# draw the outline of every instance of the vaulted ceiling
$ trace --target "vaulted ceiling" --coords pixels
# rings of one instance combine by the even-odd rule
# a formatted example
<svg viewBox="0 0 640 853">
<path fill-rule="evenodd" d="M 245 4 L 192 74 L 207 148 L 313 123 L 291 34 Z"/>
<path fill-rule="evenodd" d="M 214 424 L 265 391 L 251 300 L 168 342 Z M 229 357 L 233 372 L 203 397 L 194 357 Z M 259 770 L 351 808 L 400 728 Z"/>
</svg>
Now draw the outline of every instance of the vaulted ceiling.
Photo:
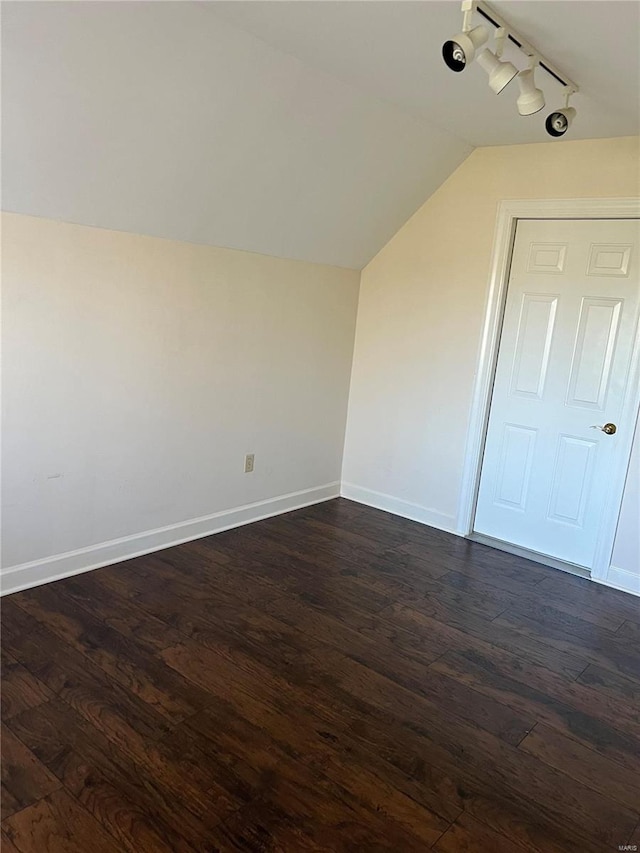
<svg viewBox="0 0 640 853">
<path fill-rule="evenodd" d="M 450 73 L 440 60 L 440 43 L 461 28 L 458 2 L 293 0 L 282 2 L 4 2 L 2 5 L 3 209 L 80 223 L 350 267 L 361 268 L 476 146 L 546 141 L 541 115 L 518 117 L 511 85 L 498 98 L 489 91 L 484 72 L 474 64 L 462 75 Z M 566 139 L 638 134 L 640 103 L 638 79 L 640 4 L 613 0 L 502 0 L 492 5 L 582 86 L 573 102 L 579 114 Z M 559 85 L 539 74 L 550 107 L 561 102 Z"/>
</svg>

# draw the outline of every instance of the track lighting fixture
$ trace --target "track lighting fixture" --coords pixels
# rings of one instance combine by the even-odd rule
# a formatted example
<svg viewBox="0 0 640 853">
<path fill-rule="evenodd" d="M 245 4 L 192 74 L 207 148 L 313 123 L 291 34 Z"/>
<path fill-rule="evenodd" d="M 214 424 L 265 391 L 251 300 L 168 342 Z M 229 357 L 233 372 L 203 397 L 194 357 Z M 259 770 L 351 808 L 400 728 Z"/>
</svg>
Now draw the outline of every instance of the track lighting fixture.
<svg viewBox="0 0 640 853">
<path fill-rule="evenodd" d="M 477 62 L 488 75 L 490 88 L 497 95 L 516 77 L 518 81 L 519 93 L 517 100 L 517 108 L 520 115 L 525 116 L 533 115 L 545 107 L 545 97 L 543 91 L 535 85 L 535 69 L 540 69 L 565 87 L 566 100 L 564 107 L 551 113 L 545 121 L 546 130 L 553 137 L 560 137 L 564 135 L 576 115 L 576 110 L 568 105 L 569 97 L 578 91 L 578 86 L 513 29 L 483 0 L 462 0 L 463 23 L 461 32 L 443 44 L 442 53 L 446 65 L 455 72 L 463 71 L 474 59 L 478 50 L 488 41 L 489 33 L 484 24 L 472 26 L 472 17 L 476 12 L 495 28 L 495 51 L 486 48 L 478 53 Z M 501 59 L 506 39 L 529 59 L 529 67 L 520 72 L 512 62 Z"/>
<path fill-rule="evenodd" d="M 489 85 L 491 89 L 495 94 L 499 94 L 518 73 L 518 69 L 510 62 L 501 60 L 503 45 L 506 34 L 506 30 L 500 28 L 496 34 L 496 50 L 495 54 L 487 48 L 478 55 L 477 62 L 489 74 Z"/>
<path fill-rule="evenodd" d="M 462 32 L 458 34 L 443 44 L 442 51 L 443 58 L 446 64 L 452 71 L 461 72 L 473 61 L 476 52 L 488 39 L 489 33 L 486 27 L 482 25 L 471 28 L 471 19 L 475 5 L 474 0 L 463 0 L 462 5 L 463 19 Z"/>
<path fill-rule="evenodd" d="M 555 111 L 548 116 L 545 125 L 547 132 L 554 137 L 560 137 L 567 131 L 576 114 L 575 108 L 568 107 L 561 110 Z"/>
<path fill-rule="evenodd" d="M 518 69 L 510 62 L 501 61 L 496 55 L 486 48 L 479 55 L 477 59 L 478 64 L 489 74 L 489 86 L 494 93 L 499 94 L 513 78 L 518 75 Z"/>
<path fill-rule="evenodd" d="M 535 68 L 533 64 L 531 67 L 519 73 L 517 78 L 520 91 L 517 101 L 517 105 L 518 111 L 521 116 L 526 116 L 535 114 L 545 107 L 545 99 L 543 91 L 536 87 L 534 78 Z"/>
<path fill-rule="evenodd" d="M 488 38 L 488 31 L 485 26 L 480 25 L 472 29 L 467 32 L 463 32 L 457 35 L 451 40 L 444 43 L 442 50 L 442 54 L 445 62 L 452 71 L 459 72 L 463 71 L 467 65 L 471 63 L 474 59 L 476 50 L 484 44 Z"/>
<path fill-rule="evenodd" d="M 552 112 L 547 118 L 545 124 L 545 128 L 548 134 L 555 138 L 563 136 L 568 129 L 576 115 L 576 109 L 568 106 L 572 91 L 568 90 L 565 96 L 565 105 L 562 109 Z"/>
</svg>

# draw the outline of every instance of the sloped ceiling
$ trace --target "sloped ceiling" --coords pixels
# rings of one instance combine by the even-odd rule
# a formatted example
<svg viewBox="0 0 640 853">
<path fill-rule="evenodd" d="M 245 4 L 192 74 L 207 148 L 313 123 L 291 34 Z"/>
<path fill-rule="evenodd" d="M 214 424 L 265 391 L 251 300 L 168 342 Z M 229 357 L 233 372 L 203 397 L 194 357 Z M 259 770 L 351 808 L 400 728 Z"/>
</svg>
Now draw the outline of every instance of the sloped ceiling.
<svg viewBox="0 0 640 853">
<path fill-rule="evenodd" d="M 491 95 L 482 69 L 473 66 L 462 75 L 451 74 L 440 61 L 440 43 L 459 29 L 460 14 L 457 2 L 332 2 L 185 2 L 9 2 L 2 9 L 3 209 L 63 220 L 360 269 L 476 146 L 547 140 L 540 116 L 521 120 L 516 114 L 513 94 Z M 580 112 L 569 138 L 624 135 L 638 133 L 638 4 L 631 2 L 533 2 L 493 4 L 581 84 L 583 91 L 574 103 Z M 558 91 L 545 84 L 548 103 L 558 103 Z"/>
<path fill-rule="evenodd" d="M 274 2 L 222 0 L 211 5 L 212 10 L 286 52 L 297 57 L 442 128 L 475 147 L 549 141 L 543 122 L 549 110 L 524 119 L 517 114 L 515 103 L 518 91 L 515 81 L 497 97 L 488 90 L 486 73 L 475 63 L 461 74 L 450 73 L 441 59 L 441 43 L 459 31 L 461 23 L 460 3 L 455 0 L 440 2 L 402 0 L 387 2 L 301 2 L 294 0 Z M 567 138 L 573 139 L 637 135 L 640 127 L 640 3 L 633 0 L 494 0 L 489 4 L 580 85 L 582 92 L 571 100 L 580 113 Z M 549 108 L 562 103 L 562 86 L 542 71 L 535 78 L 544 89 Z M 520 68 L 527 67 L 522 54 L 514 47 L 504 54 Z M 485 23 L 477 14 L 475 23 Z"/>
</svg>

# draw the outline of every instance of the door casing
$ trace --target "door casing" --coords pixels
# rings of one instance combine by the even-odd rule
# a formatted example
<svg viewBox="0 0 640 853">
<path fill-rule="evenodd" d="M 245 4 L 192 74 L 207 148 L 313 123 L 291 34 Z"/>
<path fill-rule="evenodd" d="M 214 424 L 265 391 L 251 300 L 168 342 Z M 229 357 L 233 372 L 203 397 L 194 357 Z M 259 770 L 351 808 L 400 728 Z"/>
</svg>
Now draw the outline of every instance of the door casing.
<svg viewBox="0 0 640 853">
<path fill-rule="evenodd" d="M 465 453 L 465 460 L 456 521 L 456 532 L 464 537 L 472 534 L 479 480 L 501 330 L 517 221 L 524 219 L 640 219 L 640 198 L 508 200 L 499 203 L 493 246 L 487 299 Z M 607 490 L 604 511 L 590 579 L 606 584 L 614 544 L 617 524 L 633 440 L 633 428 L 620 436 L 622 447 L 619 464 L 611 473 Z M 626 394 L 623 406 L 623 422 L 633 424 L 640 405 L 640 325 L 636 333 Z"/>
</svg>

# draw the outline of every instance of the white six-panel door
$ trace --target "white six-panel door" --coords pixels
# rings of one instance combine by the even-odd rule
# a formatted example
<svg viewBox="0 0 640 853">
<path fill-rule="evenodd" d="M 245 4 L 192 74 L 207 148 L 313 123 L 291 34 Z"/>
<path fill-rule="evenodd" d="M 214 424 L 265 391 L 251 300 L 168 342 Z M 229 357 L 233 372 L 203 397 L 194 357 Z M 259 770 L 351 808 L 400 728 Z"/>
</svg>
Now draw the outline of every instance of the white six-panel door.
<svg viewBox="0 0 640 853">
<path fill-rule="evenodd" d="M 622 443 L 618 439 L 635 424 L 621 422 L 640 304 L 639 259 L 640 237 L 638 220 L 521 220 L 517 226 L 474 523 L 475 532 L 588 568 L 592 565 L 604 505 L 607 476 Z M 613 423 L 618 431 L 610 435 L 599 428 Z"/>
</svg>

